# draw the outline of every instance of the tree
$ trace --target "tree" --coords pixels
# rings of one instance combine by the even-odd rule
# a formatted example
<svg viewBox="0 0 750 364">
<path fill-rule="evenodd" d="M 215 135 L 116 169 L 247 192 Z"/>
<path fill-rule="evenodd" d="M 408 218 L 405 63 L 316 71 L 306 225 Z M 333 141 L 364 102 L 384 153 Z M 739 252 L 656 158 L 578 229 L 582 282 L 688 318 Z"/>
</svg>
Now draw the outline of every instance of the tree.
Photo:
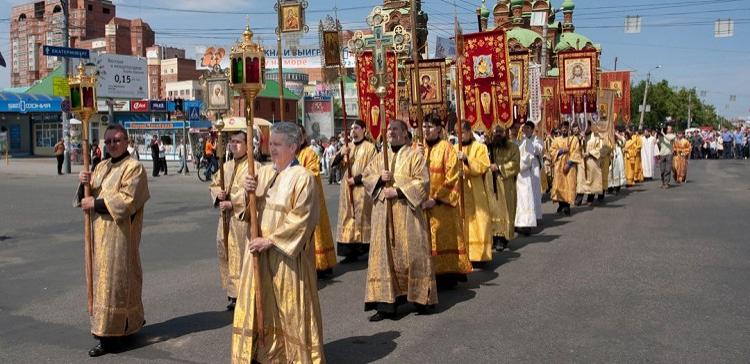
<svg viewBox="0 0 750 364">
<path fill-rule="evenodd" d="M 683 129 L 687 127 L 688 109 L 690 107 L 693 127 L 704 126 L 712 126 L 716 128 L 727 122 L 725 118 L 717 114 L 715 107 L 705 103 L 699 98 L 695 89 L 677 88 L 670 87 L 668 81 L 664 80 L 649 86 L 647 103 L 650 107 L 650 111 L 644 114 L 644 127 L 651 128 L 658 128 L 670 117 L 673 121 L 676 128 Z M 637 126 L 640 116 L 639 108 L 642 103 L 645 86 L 645 80 L 631 87 L 631 113 L 633 117 L 633 124 Z"/>
</svg>

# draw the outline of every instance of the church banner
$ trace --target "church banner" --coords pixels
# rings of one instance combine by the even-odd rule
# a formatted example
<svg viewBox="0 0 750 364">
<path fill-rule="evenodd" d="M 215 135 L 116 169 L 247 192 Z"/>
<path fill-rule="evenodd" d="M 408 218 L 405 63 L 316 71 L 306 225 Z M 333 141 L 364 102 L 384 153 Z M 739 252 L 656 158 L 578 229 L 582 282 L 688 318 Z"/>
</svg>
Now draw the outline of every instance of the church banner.
<svg viewBox="0 0 750 364">
<path fill-rule="evenodd" d="M 607 71 L 601 73 L 601 81 L 600 79 L 601 88 L 615 90 L 614 104 L 611 110 L 612 118 L 615 123 L 622 122 L 628 125 L 631 121 L 631 96 L 630 92 L 631 88 L 630 79 L 630 71 Z"/>
<path fill-rule="evenodd" d="M 499 29 L 494 31 L 468 34 L 463 34 L 463 55 L 464 61 L 462 66 L 463 96 L 463 103 L 465 116 L 475 130 L 489 130 L 494 125 L 498 124 L 508 127 L 513 123 L 513 116 L 509 66 L 509 59 L 506 35 L 503 30 Z"/>
<path fill-rule="evenodd" d="M 374 69 L 373 59 L 373 55 L 371 51 L 367 51 L 357 55 L 357 65 L 356 69 L 359 109 L 360 118 L 366 123 L 373 139 L 378 139 L 380 136 L 381 124 L 381 118 L 380 101 L 376 93 L 376 87 L 373 83 L 376 77 Z M 390 80 L 386 80 L 386 96 L 384 102 L 385 107 L 386 127 L 388 122 L 396 117 L 396 99 L 397 59 L 395 53 L 388 51 L 386 59 L 386 67 Z"/>
<path fill-rule="evenodd" d="M 615 121 L 611 112 L 614 106 L 616 90 L 612 89 L 600 89 L 597 96 L 598 104 L 596 115 L 592 119 L 592 131 L 600 135 L 600 137 L 605 138 L 609 141 L 610 145 L 614 145 L 615 139 Z"/>
<path fill-rule="evenodd" d="M 541 77 L 540 82 L 542 91 L 542 95 L 544 115 L 543 114 L 544 122 L 544 128 L 547 132 L 551 132 L 555 128 L 559 126 L 560 120 L 559 97 L 557 90 L 558 84 L 557 78 L 553 77 Z"/>
<path fill-rule="evenodd" d="M 416 119 L 417 111 L 417 99 L 421 100 L 421 103 L 423 115 L 427 115 L 433 112 L 445 112 L 447 98 L 445 76 L 447 72 L 444 59 L 431 59 L 419 61 L 419 76 L 414 67 L 414 63 L 410 61 L 405 62 L 409 76 L 407 85 L 410 105 L 409 112 L 409 120 L 412 127 L 417 127 L 418 124 Z"/>
<path fill-rule="evenodd" d="M 594 50 L 565 52 L 558 54 L 559 78 L 558 76 L 561 113 L 566 114 L 589 112 L 594 112 L 596 107 L 596 101 L 598 86 L 597 81 L 598 53 Z"/>
</svg>

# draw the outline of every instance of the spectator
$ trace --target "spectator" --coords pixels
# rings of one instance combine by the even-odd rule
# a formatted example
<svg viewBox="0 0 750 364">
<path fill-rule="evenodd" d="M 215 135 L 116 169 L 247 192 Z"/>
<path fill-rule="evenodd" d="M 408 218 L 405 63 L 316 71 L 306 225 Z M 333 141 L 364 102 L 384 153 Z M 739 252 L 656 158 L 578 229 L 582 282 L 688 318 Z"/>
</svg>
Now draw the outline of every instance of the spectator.
<svg viewBox="0 0 750 364">
<path fill-rule="evenodd" d="M 162 139 L 158 141 L 159 158 L 159 162 L 160 170 L 164 170 L 164 175 L 168 175 L 167 171 L 166 152 L 166 148 Z"/>
<path fill-rule="evenodd" d="M 733 148 L 734 134 L 725 127 L 722 132 L 721 137 L 723 154 L 721 155 L 725 159 L 730 159 L 732 156 Z"/>
<path fill-rule="evenodd" d="M 188 155 L 187 144 L 183 142 L 178 145 L 178 153 L 180 160 L 180 169 L 178 170 L 178 174 L 180 174 L 184 171 L 186 175 L 190 173 L 189 172 L 187 160 Z"/>
<path fill-rule="evenodd" d="M 62 138 L 61 137 L 57 143 L 56 143 L 54 147 L 54 151 L 57 161 L 57 171 L 58 175 L 62 175 L 62 168 L 64 160 L 64 156 L 65 148 L 64 142 Z"/>
<path fill-rule="evenodd" d="M 140 158 L 139 153 L 134 140 L 130 140 L 127 150 L 130 156 L 139 162 Z"/>
<path fill-rule="evenodd" d="M 331 137 L 330 142 L 329 140 L 329 145 L 325 152 L 325 158 L 328 165 L 328 181 L 329 185 L 338 182 L 337 169 L 333 164 L 333 162 L 338 151 L 337 143 L 337 139 L 335 137 Z"/>
<path fill-rule="evenodd" d="M 158 177 L 160 172 L 159 151 L 159 141 L 157 135 L 153 135 L 150 144 L 151 154 L 153 165 L 152 177 Z"/>
<path fill-rule="evenodd" d="M 735 131 L 733 136 L 734 138 L 734 159 L 743 159 L 744 155 L 745 144 L 746 138 L 744 134 L 744 130 L 743 130 L 738 126 Z"/>
<path fill-rule="evenodd" d="M 92 161 L 91 170 L 93 171 L 100 162 L 101 162 L 102 158 L 102 152 L 100 147 L 99 146 L 97 141 L 95 141 L 92 146 L 91 155 Z"/>
</svg>

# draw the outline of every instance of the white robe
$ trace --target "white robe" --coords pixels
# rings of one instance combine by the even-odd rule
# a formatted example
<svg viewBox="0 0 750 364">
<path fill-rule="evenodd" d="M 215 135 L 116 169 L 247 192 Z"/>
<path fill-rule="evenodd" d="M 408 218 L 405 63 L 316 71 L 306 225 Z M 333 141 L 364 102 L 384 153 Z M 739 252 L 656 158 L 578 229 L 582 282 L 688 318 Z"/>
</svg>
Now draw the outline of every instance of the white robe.
<svg viewBox="0 0 750 364">
<path fill-rule="evenodd" d="M 643 172 L 644 178 L 653 178 L 655 166 L 656 165 L 655 158 L 658 152 L 657 141 L 655 137 L 651 136 L 647 137 L 641 136 L 642 141 L 641 156 L 641 161 Z"/>
<path fill-rule="evenodd" d="M 517 177 L 516 182 L 517 202 L 516 206 L 515 227 L 537 227 L 537 220 L 542 220 L 541 181 L 540 162 L 544 154 L 544 150 L 543 143 L 536 137 L 526 138 L 519 141 L 520 161 L 520 171 Z"/>
<path fill-rule="evenodd" d="M 610 166 L 608 182 L 608 188 L 612 188 L 624 186 L 626 185 L 627 181 L 625 176 L 624 159 L 622 148 L 618 143 L 613 152 L 613 157 L 612 162 Z"/>
</svg>

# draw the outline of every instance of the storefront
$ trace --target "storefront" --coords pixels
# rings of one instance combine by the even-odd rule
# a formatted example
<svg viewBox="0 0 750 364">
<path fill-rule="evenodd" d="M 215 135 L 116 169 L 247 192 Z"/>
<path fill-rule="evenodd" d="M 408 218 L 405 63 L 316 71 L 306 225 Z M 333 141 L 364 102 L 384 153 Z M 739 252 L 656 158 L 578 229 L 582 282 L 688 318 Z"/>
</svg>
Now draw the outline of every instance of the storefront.
<svg viewBox="0 0 750 364">
<path fill-rule="evenodd" d="M 43 156 L 53 156 L 53 146 L 63 137 L 61 117 L 61 104 L 64 98 L 32 94 L 0 92 L 0 132 L 6 132 L 8 137 L 8 143 L 10 154 L 16 156 L 32 155 Z"/>
</svg>

